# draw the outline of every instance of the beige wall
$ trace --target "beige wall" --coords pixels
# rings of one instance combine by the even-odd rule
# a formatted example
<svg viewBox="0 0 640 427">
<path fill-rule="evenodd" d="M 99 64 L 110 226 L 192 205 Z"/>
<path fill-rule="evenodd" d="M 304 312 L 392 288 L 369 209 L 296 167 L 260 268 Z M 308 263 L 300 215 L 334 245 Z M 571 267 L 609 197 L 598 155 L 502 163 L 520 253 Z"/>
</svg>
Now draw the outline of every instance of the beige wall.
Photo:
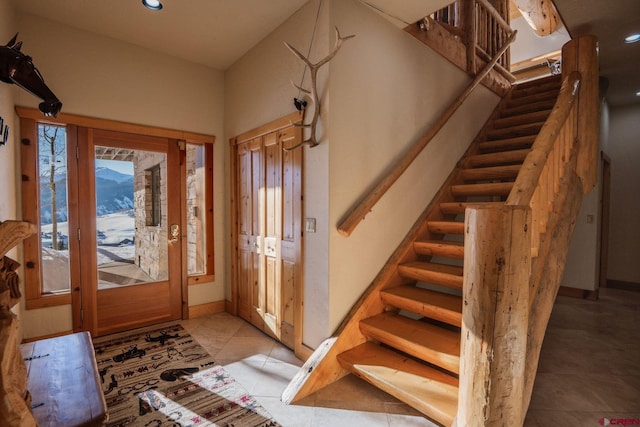
<svg viewBox="0 0 640 427">
<path fill-rule="evenodd" d="M 403 31 L 399 30 L 359 1 L 332 1 L 332 26 L 337 25 L 343 35 L 356 34 L 355 38 L 348 41 L 332 63 L 330 71 L 329 148 L 330 206 L 329 231 L 330 239 L 330 330 L 335 328 L 378 273 L 383 265 L 432 198 L 486 120 L 499 98 L 482 86 L 478 87 L 449 123 L 432 141 L 416 161 L 366 218 L 349 238 L 337 234 L 336 226 L 345 213 L 409 146 L 426 133 L 438 116 L 464 89 L 471 80 L 466 74 Z"/>
<path fill-rule="evenodd" d="M 30 15 L 21 15 L 16 26 L 24 43 L 23 50 L 33 58 L 49 86 L 63 103 L 63 112 L 214 135 L 218 138 L 214 155 L 214 202 L 216 209 L 214 216 L 215 238 L 216 282 L 192 286 L 189 290 L 189 305 L 203 304 L 224 299 L 225 256 L 223 215 L 225 180 L 223 163 L 225 140 L 223 125 L 224 76 L 222 72 L 140 48 L 108 38 L 81 31 Z M 69 305 L 47 309 L 23 311 L 24 337 L 34 337 L 71 330 L 71 311 Z M 18 91 L 15 104 L 36 107 L 40 100 L 24 91 Z M 0 161 L 13 166 L 15 159 L 4 155 Z M 14 192 L 14 181 L 7 191 Z M 2 167 L 2 174 L 8 169 Z"/>
<path fill-rule="evenodd" d="M 602 172 L 600 162 L 598 168 L 596 187 L 584 196 L 579 214 L 577 218 L 574 233 L 571 239 L 561 286 L 595 291 L 599 286 L 599 276 L 601 228 L 600 230 L 601 214 L 600 206 L 602 195 L 602 184 L 601 180 Z M 599 139 L 601 152 L 608 153 L 609 129 L 609 110 L 607 104 L 603 102 L 601 108 L 600 138 Z"/>
<path fill-rule="evenodd" d="M 15 165 L 15 153 L 17 149 L 19 138 L 17 131 L 17 123 L 14 112 L 14 104 L 15 86 L 0 82 L 0 116 L 4 121 L 4 125 L 10 128 L 9 139 L 5 146 L 0 146 L 0 221 L 16 219 L 18 214 L 16 206 L 16 181 L 17 171 Z M 9 0 L 0 0 L 0 44 L 4 45 L 11 39 L 17 30 L 13 8 Z M 19 261 L 20 257 L 17 249 L 13 249 L 6 255 Z M 21 305 L 16 305 L 13 310 L 21 317 Z"/>
<path fill-rule="evenodd" d="M 470 80 L 465 74 L 364 5 L 354 0 L 324 1 L 311 58 L 315 62 L 326 54 L 335 42 L 333 26 L 338 25 L 342 35 L 356 34 L 356 38 L 346 41 L 334 60 L 320 70 L 318 87 L 322 97 L 322 115 L 319 128 L 320 146 L 305 149 L 304 217 L 316 218 L 317 230 L 316 234 L 304 233 L 304 342 L 313 348 L 329 336 L 379 271 L 388 257 L 433 196 L 490 113 L 499 98 L 481 87 L 425 152 L 414 166 L 350 238 L 338 236 L 335 226 L 350 206 L 408 145 L 425 133 L 436 117 Z M 312 1 L 229 69 L 226 73 L 225 127 L 229 136 L 236 135 L 293 111 L 292 98 L 298 94 L 288 81 L 299 82 L 303 67 L 281 43 L 286 40 L 303 52 L 307 51 L 319 1 Z"/>
<path fill-rule="evenodd" d="M 611 108 L 610 113 L 611 126 L 608 152 L 611 160 L 611 183 L 610 228 L 608 272 L 608 279 L 637 283 L 640 283 L 640 214 L 640 197 L 640 170 L 638 163 L 640 156 L 640 104 L 631 105 Z"/>
</svg>

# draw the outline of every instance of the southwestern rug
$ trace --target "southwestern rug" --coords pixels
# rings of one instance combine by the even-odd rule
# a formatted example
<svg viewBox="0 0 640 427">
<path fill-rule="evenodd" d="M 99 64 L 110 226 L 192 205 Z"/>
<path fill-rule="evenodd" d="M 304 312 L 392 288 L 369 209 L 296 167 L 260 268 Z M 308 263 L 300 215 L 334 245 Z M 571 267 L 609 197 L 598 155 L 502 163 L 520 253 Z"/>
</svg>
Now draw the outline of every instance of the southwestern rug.
<svg viewBox="0 0 640 427">
<path fill-rule="evenodd" d="M 147 328 L 93 340 L 96 358 L 109 416 L 108 427 L 138 426 L 151 427 L 167 426 L 275 427 L 279 425 L 255 399 L 220 366 L 215 365 L 215 361 L 199 343 L 179 324 Z"/>
</svg>

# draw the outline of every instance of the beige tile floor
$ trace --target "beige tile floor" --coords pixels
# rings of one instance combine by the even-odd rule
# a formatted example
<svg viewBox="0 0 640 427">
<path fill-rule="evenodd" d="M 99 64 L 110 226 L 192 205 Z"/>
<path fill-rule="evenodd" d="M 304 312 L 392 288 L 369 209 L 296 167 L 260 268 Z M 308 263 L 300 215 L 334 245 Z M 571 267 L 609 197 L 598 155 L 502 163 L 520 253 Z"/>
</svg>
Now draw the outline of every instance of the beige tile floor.
<svg viewBox="0 0 640 427">
<path fill-rule="evenodd" d="M 604 289 L 598 302 L 559 297 L 555 305 L 542 351 L 538 372 L 530 407 L 525 423 L 526 427 L 549 426 L 598 426 L 601 418 L 640 419 L 640 293 Z M 302 364 L 289 350 L 242 320 L 224 313 L 183 321 L 183 326 L 275 417 L 285 427 L 320 427 L 435 426 L 412 409 L 387 394 L 352 376 L 348 376 L 294 405 L 285 405 L 280 402 L 281 393 Z"/>
</svg>

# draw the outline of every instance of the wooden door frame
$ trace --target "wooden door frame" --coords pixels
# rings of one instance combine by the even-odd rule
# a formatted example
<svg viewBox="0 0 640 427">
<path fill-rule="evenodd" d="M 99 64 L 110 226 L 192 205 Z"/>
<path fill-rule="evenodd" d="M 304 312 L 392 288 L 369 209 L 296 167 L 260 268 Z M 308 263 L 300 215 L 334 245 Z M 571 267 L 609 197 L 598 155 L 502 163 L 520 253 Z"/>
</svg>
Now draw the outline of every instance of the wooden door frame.
<svg viewBox="0 0 640 427">
<path fill-rule="evenodd" d="M 238 315 L 238 249 L 237 245 L 238 233 L 238 212 L 237 189 L 238 183 L 237 179 L 238 167 L 237 161 L 238 155 L 238 145 L 256 138 L 259 138 L 267 134 L 288 128 L 295 123 L 300 123 L 303 119 L 303 112 L 295 112 L 285 116 L 229 139 L 229 153 L 230 175 L 229 186 L 231 218 L 231 235 L 230 244 L 231 264 L 230 276 L 232 284 L 231 289 L 231 301 L 227 303 L 227 311 L 234 315 Z M 300 239 L 300 267 L 298 272 L 300 286 L 298 286 L 294 296 L 294 320 L 295 324 L 294 345 L 295 355 L 299 358 L 305 360 L 311 355 L 312 349 L 303 344 L 302 330 L 303 326 L 303 290 L 304 286 L 303 243 L 302 233 Z M 302 198 L 300 212 L 300 224 L 304 216 L 304 204 Z M 303 193 L 304 173 L 302 173 L 301 186 L 301 196 Z M 302 157 L 300 165 L 304 166 L 304 161 Z"/>
<path fill-rule="evenodd" d="M 21 128 L 26 126 L 26 121 L 31 120 L 36 123 L 46 123 L 74 127 L 73 138 L 80 137 L 80 133 L 86 133 L 90 129 L 108 130 L 138 135 L 153 136 L 200 144 L 215 144 L 215 136 L 192 132 L 151 126 L 66 113 L 61 113 L 56 117 L 43 117 L 41 112 L 35 108 L 16 106 L 15 110 L 21 120 Z M 93 324 L 95 313 L 84 311 L 84 322 L 82 312 L 82 298 L 78 281 L 73 281 L 71 285 L 71 291 L 72 326 L 75 333 L 87 329 L 84 325 Z M 189 319 L 188 284 L 183 275 L 182 292 L 182 318 Z M 207 159 L 208 169 L 207 176 L 213 187 L 213 154 Z M 213 237 L 208 243 L 210 256 L 213 256 Z M 207 195 L 213 207 L 213 188 Z M 187 272 L 186 257 L 182 263 L 181 269 Z M 211 214 L 211 229 L 207 231 L 213 234 L 213 214 Z M 41 306 L 69 304 L 66 299 L 60 304 L 46 304 Z M 212 273 L 204 279 L 213 277 Z M 77 127 L 77 137 L 75 127 Z"/>
<path fill-rule="evenodd" d="M 600 288 L 607 288 L 608 257 L 609 255 L 609 245 L 608 247 L 609 235 L 610 205 L 611 175 L 611 159 L 603 152 L 601 152 L 601 191 L 599 203 L 600 214 L 599 231 L 599 263 L 598 282 Z"/>
</svg>

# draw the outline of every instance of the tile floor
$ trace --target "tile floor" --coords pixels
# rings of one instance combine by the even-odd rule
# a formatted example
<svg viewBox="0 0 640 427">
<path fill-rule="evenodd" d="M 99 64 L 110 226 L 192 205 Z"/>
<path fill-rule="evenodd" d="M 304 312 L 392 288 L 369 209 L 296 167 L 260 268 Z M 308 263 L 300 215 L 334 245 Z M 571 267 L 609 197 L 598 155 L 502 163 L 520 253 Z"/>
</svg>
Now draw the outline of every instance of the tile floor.
<svg viewBox="0 0 640 427">
<path fill-rule="evenodd" d="M 640 293 L 604 289 L 598 302 L 559 297 L 554 308 L 543 347 L 535 386 L 529 411 L 525 423 L 526 427 L 549 426 L 599 426 L 599 419 L 640 419 Z M 283 405 L 280 401 L 281 393 L 302 364 L 290 351 L 242 320 L 224 313 L 183 321 L 183 326 L 275 417 L 285 427 L 318 427 L 435 426 L 414 410 L 385 393 L 350 375 L 294 405 Z"/>
</svg>

